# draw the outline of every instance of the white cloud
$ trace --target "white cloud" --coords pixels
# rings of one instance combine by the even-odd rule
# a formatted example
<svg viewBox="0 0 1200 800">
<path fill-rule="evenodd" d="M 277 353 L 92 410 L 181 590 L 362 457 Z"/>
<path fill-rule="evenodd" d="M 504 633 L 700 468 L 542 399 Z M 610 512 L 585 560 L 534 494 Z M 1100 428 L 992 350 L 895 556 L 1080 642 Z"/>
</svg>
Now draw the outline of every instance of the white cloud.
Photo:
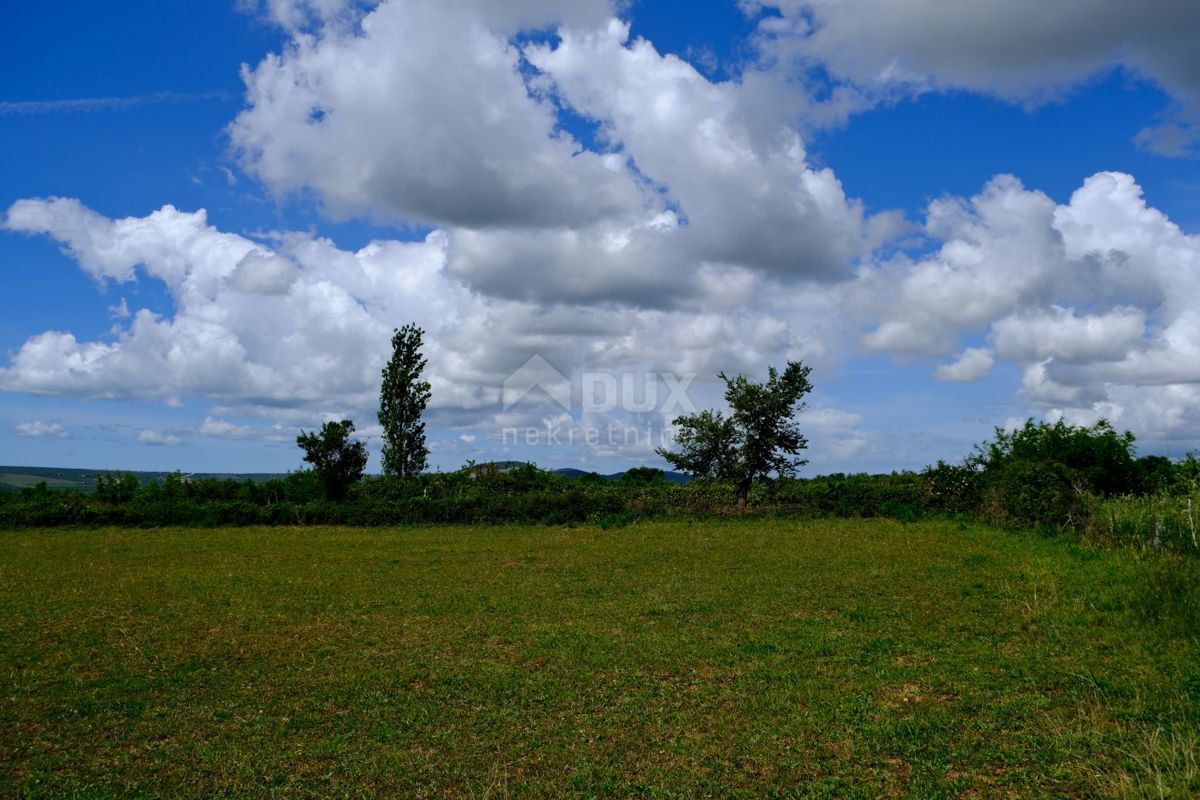
<svg viewBox="0 0 1200 800">
<path fill-rule="evenodd" d="M 1055 203 L 1042 193 L 1028 191 L 1011 175 L 994 178 L 979 195 L 966 202 L 958 198 L 945 198 L 929 204 L 925 229 L 930 237 L 943 242 L 937 253 L 914 264 L 899 263 L 871 277 L 884 301 L 881 323 L 865 339 L 866 346 L 878 351 L 944 354 L 954 349 L 959 331 L 979 328 L 1051 292 L 1054 275 L 1051 265 L 1058 260 L 1062 245 L 1052 226 Z"/>
<path fill-rule="evenodd" d="M 543 29 L 559 23 L 578 25 L 596 24 L 608 18 L 615 10 L 610 0 L 507 0 L 501 4 L 493 0 L 440 0 L 440 5 L 447 11 L 461 18 L 469 18 L 508 35 L 526 29 Z M 338 24 L 345 25 L 359 22 L 366 12 L 381 4 L 379 0 L 238 0 L 238 6 L 248 13 L 263 13 L 282 28 L 294 33 L 309 28 Z"/>
<path fill-rule="evenodd" d="M 265 254 L 258 250 L 252 250 L 240 260 L 229 277 L 229 286 L 238 291 L 252 294 L 275 295 L 285 294 L 299 276 L 295 266 L 285 258 L 272 254 Z"/>
<path fill-rule="evenodd" d="M 20 423 L 14 427 L 18 436 L 32 438 L 66 438 L 70 435 L 59 423 L 49 423 L 39 420 Z"/>
<path fill-rule="evenodd" d="M 363 214 L 405 221 L 479 228 L 498 226 L 575 226 L 641 211 L 641 192 L 627 170 L 611 169 L 603 156 L 585 151 L 568 135 L 559 130 L 554 106 L 531 95 L 521 73 L 521 54 L 504 33 L 514 20 L 550 24 L 561 18 L 549 3 L 494 4 L 418 0 L 382 3 L 352 29 L 330 28 L 295 35 L 285 50 L 244 71 L 247 107 L 228 128 L 245 168 L 279 193 L 313 188 L 335 215 Z"/>
<path fill-rule="evenodd" d="M 353 0 L 236 0 L 236 5 L 242 12 L 256 14 L 260 13 L 273 22 L 286 30 L 295 32 L 313 25 L 326 25 L 342 19 L 353 18 L 353 14 L 362 3 L 358 3 Z"/>
<path fill-rule="evenodd" d="M 760 23 L 760 43 L 769 58 L 788 63 L 797 58 L 804 67 L 819 63 L 835 80 L 857 88 L 864 103 L 894 94 L 964 88 L 1023 102 L 1039 102 L 1058 97 L 1085 79 L 1119 66 L 1158 83 L 1176 98 L 1184 115 L 1141 135 L 1146 144 L 1166 151 L 1183 149 L 1178 138 L 1195 134 L 1194 124 L 1200 111 L 1200 50 L 1195 45 L 1194 31 L 1200 28 L 1200 6 L 1191 0 L 1062 0 L 1049 4 L 1035 0 L 959 0 L 951 4 L 937 0 L 744 0 L 741 5 L 752 14 L 766 6 L 778 9 L 783 16 L 766 16 Z"/>
<path fill-rule="evenodd" d="M 935 372 L 943 380 L 972 380 L 987 373 L 994 354 L 1024 367 L 1021 394 L 1033 407 L 1066 415 L 1121 412 L 1139 424 L 1137 391 L 1150 391 L 1164 419 L 1192 420 L 1187 410 L 1165 408 L 1191 396 L 1178 388 L 1200 382 L 1200 245 L 1145 202 L 1131 177 L 1104 172 L 1090 178 L 1062 205 L 1010 178 L 997 178 L 971 200 L 944 198 L 929 205 L 925 232 L 941 245 L 926 258 L 864 266 L 852 282 L 798 285 L 754 270 L 705 270 L 706 293 L 666 308 L 646 309 L 635 299 L 619 305 L 494 297 L 464 286 L 451 267 L 451 235 L 437 230 L 420 242 L 376 241 L 353 253 L 307 234 L 277 233 L 270 244 L 214 229 L 203 214 L 166 207 L 145 217 L 110 220 L 71 200 L 21 200 L 5 220 L 9 229 L 50 234 L 99 281 L 161 280 L 175 303 L 167 317 L 136 308 L 112 336 L 86 341 L 65 330 L 31 335 L 0 374 L 2 388 L 42 393 L 169 400 L 185 396 L 205 396 L 213 405 L 199 435 L 248 436 L 250 427 L 223 421 L 220 417 L 262 418 L 295 428 L 329 416 L 371 420 L 391 327 L 412 320 L 426 329 L 437 426 L 491 436 L 505 426 L 540 421 L 547 409 L 530 409 L 515 418 L 500 411 L 500 386 L 507 375 L 537 353 L 576 379 L 584 369 L 697 374 L 698 406 L 719 405 L 720 391 L 711 378 L 718 370 L 756 374 L 766 364 L 797 357 L 822 369 L 832 364 L 861 320 L 875 321 L 863 340 L 880 353 L 961 354 Z M 849 458 L 847 448 L 873 446 L 867 435 L 847 431 L 820 445 L 823 453 Z M 991 347 L 961 348 L 967 337 L 984 337 Z"/>
<path fill-rule="evenodd" d="M 997 321 L 992 328 L 992 339 L 1000 357 L 1019 362 L 1035 362 L 1053 358 L 1060 363 L 1085 363 L 1123 360 L 1143 345 L 1147 314 L 1140 309 L 1123 307 L 1099 314 L 1078 315 L 1070 309 L 1053 306 L 1051 308 L 1016 314 Z"/>
<path fill-rule="evenodd" d="M 260 433 L 250 426 L 237 424 L 224 420 L 208 416 L 198 428 L 197 433 L 207 436 L 226 438 L 248 438 Z"/>
<path fill-rule="evenodd" d="M 755 79 L 716 84 L 676 57 L 659 53 L 647 41 L 628 42 L 628 25 L 611 18 L 608 2 L 554 3 L 538 0 L 504 4 L 391 0 L 369 10 L 357 26 L 336 25 L 295 32 L 287 48 L 245 72 L 248 105 L 228 129 L 245 168 L 277 192 L 314 191 L 332 213 L 444 226 L 451 274 L 486 295 L 540 303 L 613 303 L 665 309 L 720 298 L 736 303 L 724 290 L 758 270 L 785 280 L 835 281 L 903 226 L 898 213 L 867 215 L 859 202 L 847 197 L 832 170 L 813 167 L 780 99 L 782 88 Z M 560 104 L 596 123 L 599 143 L 592 151 L 561 130 Z M 517 46 L 509 38 L 519 29 L 560 24 L 557 44 Z M 306 6 L 305 17 L 326 17 Z"/>
<path fill-rule="evenodd" d="M 425 329 L 435 426 L 492 434 L 504 426 L 541 420 L 545 409 L 528 409 L 519 420 L 502 415 L 500 389 L 504 378 L 534 355 L 541 355 L 577 381 L 584 370 L 697 376 L 698 388 L 719 400 L 713 377 L 719 371 L 758 373 L 768 364 L 798 357 L 821 368 L 853 328 L 841 313 L 843 287 L 797 288 L 748 273 L 740 276 L 710 272 L 711 284 L 726 293 L 726 302 L 651 311 L 625 305 L 546 304 L 489 297 L 464 287 L 447 268 L 447 235 L 437 230 L 421 242 L 376 241 L 353 253 L 306 234 L 277 234 L 271 245 L 212 228 L 204 213 L 165 208 L 141 218 L 109 220 L 70 200 L 19 200 L 8 217 L 8 228 L 51 235 L 102 281 L 161 280 L 174 302 L 174 312 L 163 317 L 139 308 L 108 337 L 84 341 L 67 331 L 45 331 L 31 336 L 0 371 L 0 388 L 38 393 L 174 401 L 183 396 L 205 397 L 213 406 L 196 433 L 205 436 L 282 436 L 224 418 L 265 419 L 294 428 L 328 418 L 374 419 L 379 381 L 393 327 L 411 320 Z"/>
<path fill-rule="evenodd" d="M 703 406 L 720 402 L 716 371 L 752 373 L 790 357 L 828 368 L 855 334 L 873 352 L 942 356 L 938 379 L 965 381 L 983 377 L 1000 357 L 1023 368 L 1022 396 L 1037 409 L 1080 418 L 1105 410 L 1173 436 L 1194 423 L 1186 404 L 1200 380 L 1200 245 L 1144 201 L 1132 176 L 1097 173 L 1064 204 L 1000 175 L 973 198 L 942 198 L 930 204 L 923 225 L 934 252 L 876 262 L 874 252 L 907 226 L 899 214 L 870 214 L 807 151 L 799 126 L 840 118 L 863 103 L 926 89 L 967 88 L 1021 101 L 1038 101 L 1118 62 L 1160 80 L 1184 106 L 1197 88 L 1196 51 L 1184 31 L 1193 7 L 1160 0 L 1138 7 L 1112 0 L 1067 0 L 1051 13 L 1043 3 L 970 0 L 950 8 L 933 0 L 779 0 L 783 15 L 762 20 L 764 60 L 730 82 L 713 81 L 682 60 L 630 36 L 608 0 L 406 0 L 247 0 L 288 32 L 287 46 L 245 70 L 246 107 L 227 129 L 244 168 L 277 193 L 312 193 L 331 214 L 439 227 L 419 241 L 378 240 L 352 253 L 310 234 L 236 235 L 211 227 L 205 214 L 166 206 L 143 217 L 108 219 L 73 199 L 19 200 L 3 220 L 6 229 L 51 236 L 98 282 L 159 281 L 174 301 L 165 315 L 117 304 L 113 335 L 81 340 L 74 331 L 48 330 L 30 336 L 0 371 L 0 389 L 179 403 L 197 395 L 211 402 L 210 415 L 187 435 L 246 437 L 345 416 L 371 420 L 391 328 L 412 320 L 426 329 L 436 419 L 455 443 L 548 415 L 542 408 L 506 415 L 498 403 L 502 379 L 536 353 L 576 378 L 582 370 L 645 370 L 697 375 Z M 810 411 L 816 449 L 848 460 L 876 445 L 852 414 Z M 766 61 L 772 56 L 827 66 L 835 81 L 829 100 L 813 104 Z M 1163 151 L 1185 149 L 1192 123 L 1184 109 L 1140 138 Z M 563 132 L 565 109 L 597 126 L 584 143 Z M 558 28 L 558 34 L 523 45 L 517 31 Z M 233 423 L 223 418 L 272 420 L 278 429 Z M 635 419 L 596 419 L 626 431 Z"/>
<path fill-rule="evenodd" d="M 423 243 L 374 243 L 353 254 L 337 250 L 329 242 L 308 237 L 283 237 L 280 253 L 238 235 L 220 232 L 208 225 L 204 212 L 185 213 L 168 206 L 143 218 L 107 220 L 72 200 L 18 201 L 8 215 L 8 228 L 49 234 L 60 240 L 87 271 L 98 277 L 124 281 L 135 280 L 135 267 L 163 283 L 174 301 L 174 316 L 164 317 L 139 309 L 113 340 L 81 342 L 70 332 L 47 331 L 30 338 L 15 355 L 10 367 L 0 370 L 0 384 L 9 389 L 116 397 L 167 398 L 196 393 L 213 399 L 290 406 L 344 404 L 376 380 L 391 320 L 414 320 L 427 325 L 453 318 L 455 288 L 439 278 L 445 245 L 444 235 L 434 233 Z"/>
<path fill-rule="evenodd" d="M 854 463 L 855 459 L 864 454 L 872 445 L 872 434 L 863 430 L 865 419 L 859 414 L 829 407 L 809 407 L 800 414 L 798 420 L 803 431 L 810 440 L 810 448 L 803 455 L 811 460 L 844 468 L 846 463 Z"/>
<path fill-rule="evenodd" d="M 184 443 L 184 440 L 179 436 L 171 434 L 165 434 L 149 429 L 144 429 L 138 434 L 137 441 L 140 443 L 155 446 L 176 446 Z"/>
<path fill-rule="evenodd" d="M 941 365 L 935 370 L 935 376 L 938 380 L 960 382 L 970 382 L 986 375 L 992 370 L 994 359 L 990 350 L 986 348 L 966 348 L 955 361 Z"/>
<path fill-rule="evenodd" d="M 554 91 L 579 112 L 599 122 L 604 138 L 632 157 L 641 173 L 658 187 L 684 223 L 663 228 L 671 248 L 693 262 L 735 265 L 809 279 L 834 279 L 847 276 L 850 264 L 899 229 L 898 217 L 886 215 L 868 219 L 860 203 L 848 199 L 832 170 L 812 168 L 799 134 L 787 124 L 787 116 L 740 82 L 713 83 L 674 55 L 662 55 L 646 40 L 629 41 L 629 25 L 613 19 L 604 28 L 583 32 L 560 29 L 560 43 L 527 48 L 526 57 L 551 80 Z"/>
<path fill-rule="evenodd" d="M 896 353 L 946 354 L 966 335 L 986 334 L 997 356 L 1024 366 L 1020 393 L 1037 407 L 1070 419 L 1086 420 L 1105 415 L 1141 430 L 1165 430 L 1137 409 L 1152 407 L 1167 420 L 1194 420 L 1187 408 L 1169 408 L 1170 402 L 1188 402 L 1200 375 L 1200 237 L 1185 234 L 1163 214 L 1147 204 L 1131 175 L 1103 172 L 1088 178 L 1064 205 L 1009 178 L 997 178 L 972 200 L 944 199 L 930 205 L 926 228 L 942 244 L 934 254 L 915 262 L 896 261 L 863 274 L 857 301 L 881 317 L 863 341 L 871 349 Z M 962 360 L 938 368 L 937 378 L 965 379 L 975 370 Z M 982 353 L 971 358 L 982 369 Z"/>
<path fill-rule="evenodd" d="M 109 307 L 108 312 L 110 317 L 121 320 L 128 319 L 131 315 L 126 299 L 122 297 L 118 304 Z"/>
</svg>

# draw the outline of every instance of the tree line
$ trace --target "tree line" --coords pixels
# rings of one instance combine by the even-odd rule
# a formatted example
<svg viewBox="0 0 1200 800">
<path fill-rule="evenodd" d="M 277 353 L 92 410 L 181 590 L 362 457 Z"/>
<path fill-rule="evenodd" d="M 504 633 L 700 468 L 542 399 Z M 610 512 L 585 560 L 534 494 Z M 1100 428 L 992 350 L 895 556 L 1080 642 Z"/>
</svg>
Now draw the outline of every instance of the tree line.
<svg viewBox="0 0 1200 800">
<path fill-rule="evenodd" d="M 782 373 L 770 366 L 766 382 L 756 383 L 741 375 L 717 375 L 726 384 L 725 399 L 731 411 L 727 418 L 722 411 L 708 411 L 676 417 L 678 451 L 660 447 L 656 452 L 678 469 L 694 476 L 732 484 L 739 509 L 746 509 L 754 483 L 775 476 L 791 476 L 808 461 L 797 456 L 808 444 L 794 417 L 805 408 L 802 398 L 811 391 L 810 368 L 797 361 L 789 361 Z M 423 415 L 431 396 L 431 385 L 421 377 L 428 361 L 421 352 L 424 331 L 412 323 L 393 331 L 392 354 L 382 372 L 378 418 L 383 430 L 383 475 L 408 479 L 420 475 L 427 468 L 428 456 Z M 351 486 L 362 479 L 368 459 L 365 443 L 350 438 L 356 429 L 353 420 L 327 421 L 317 433 L 301 431 L 296 442 L 320 479 L 328 500 L 344 500 Z"/>
<path fill-rule="evenodd" d="M 194 480 L 177 474 L 142 484 L 134 475 L 100 475 L 94 495 L 36 487 L 0 496 L 0 524 L 32 526 L 66 524 L 197 525 L 342 523 L 374 525 L 418 522 L 598 524 L 608 527 L 656 517 L 709 518 L 748 513 L 804 517 L 888 517 L 905 521 L 942 516 L 1018 528 L 1081 532 L 1106 540 L 1143 542 L 1200 553 L 1200 458 L 1137 457 L 1134 436 L 1102 420 L 1091 426 L 1030 420 L 1012 431 L 999 428 L 958 463 L 941 462 L 916 472 L 795 477 L 808 443 L 796 419 L 811 388 L 809 367 L 789 360 L 782 372 L 770 367 L 765 382 L 721 373 L 729 412 L 706 410 L 676 418 L 676 448 L 658 450 L 660 456 L 695 479 L 685 485 L 667 481 L 661 469 L 637 467 L 615 482 L 593 474 L 572 478 L 524 465 L 469 464 L 456 472 L 430 473 L 423 416 L 432 392 L 424 378 L 423 331 L 413 324 L 393 331 L 391 357 L 382 371 L 378 418 L 383 431 L 383 475 L 365 476 L 367 446 L 353 439 L 354 423 L 348 419 L 326 422 L 318 432 L 301 431 L 297 441 L 311 467 L 271 481 Z"/>
</svg>

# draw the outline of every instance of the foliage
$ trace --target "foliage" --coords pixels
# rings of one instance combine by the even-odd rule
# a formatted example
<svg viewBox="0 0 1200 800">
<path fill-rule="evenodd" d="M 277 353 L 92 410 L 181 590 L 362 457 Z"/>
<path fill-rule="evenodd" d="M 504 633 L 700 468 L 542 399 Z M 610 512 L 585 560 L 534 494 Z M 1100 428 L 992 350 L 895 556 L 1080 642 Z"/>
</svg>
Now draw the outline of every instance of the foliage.
<svg viewBox="0 0 1200 800">
<path fill-rule="evenodd" d="M 127 502 L 133 499 L 141 485 L 137 477 L 131 473 L 125 473 L 121 475 L 107 474 L 97 474 L 96 479 L 96 486 L 94 494 L 96 498 L 104 502 L 115 503 Z"/>
<path fill-rule="evenodd" d="M 1134 464 L 1136 489 L 1140 493 L 1155 493 L 1168 492 L 1175 488 L 1178 474 L 1176 464 L 1164 456 L 1150 455 L 1136 459 Z"/>
<path fill-rule="evenodd" d="M 1060 419 L 1053 423 L 1028 419 L 1022 427 L 1009 431 L 997 427 L 994 441 L 978 445 L 970 461 L 989 475 L 1000 474 L 1012 464 L 1023 464 L 1022 470 L 1028 471 L 1028 465 L 1056 465 L 1061 471 L 1060 477 L 1080 491 L 1097 493 L 1106 496 L 1129 493 L 1139 489 L 1139 475 L 1133 452 L 1135 437 L 1130 431 L 1119 435 L 1107 420 L 1102 419 L 1092 426 L 1073 426 Z"/>
<path fill-rule="evenodd" d="M 703 410 L 697 414 L 677 417 L 672 423 L 679 428 L 675 436 L 679 451 L 672 451 L 660 447 L 656 452 L 678 469 L 694 476 L 729 481 L 735 478 L 740 435 L 733 418 L 727 417 L 720 411 Z"/>
<path fill-rule="evenodd" d="M 940 460 L 934 466 L 928 467 L 920 473 L 925 510 L 940 515 L 974 514 L 979 507 L 983 486 L 983 475 L 979 470 L 968 464 L 953 465 Z"/>
<path fill-rule="evenodd" d="M 665 483 L 667 479 L 665 473 L 662 469 L 650 467 L 635 467 L 626 471 L 619 479 L 620 483 L 628 485 L 653 485 Z"/>
<path fill-rule="evenodd" d="M 782 373 L 771 367 L 766 382 L 756 383 L 741 375 L 730 377 L 723 372 L 718 375 L 726 384 L 725 399 L 731 410 L 729 418 L 721 412 L 706 411 L 676 418 L 678 451 L 660 448 L 656 452 L 675 467 L 697 476 L 709 477 L 732 482 L 736 488 L 739 508 L 745 508 L 754 482 L 773 475 L 790 476 L 807 461 L 796 456 L 807 447 L 807 440 L 800 432 L 793 417 L 804 408 L 801 399 L 813 389 L 808 379 L 811 368 L 790 360 Z"/>
<path fill-rule="evenodd" d="M 368 457 L 365 444 L 360 441 L 351 441 L 349 437 L 355 429 L 354 423 L 348 419 L 338 422 L 330 421 L 325 423 L 319 433 L 307 433 L 302 430 L 296 442 L 305 451 L 304 460 L 312 464 L 315 472 L 322 482 L 326 499 L 335 501 L 344 499 L 351 485 L 361 479 Z"/>
<path fill-rule="evenodd" d="M 995 439 L 979 444 L 961 465 L 938 464 L 923 471 L 930 510 L 941 513 L 970 514 L 996 524 L 1017 528 L 1047 527 L 1080 530 L 1086 525 L 1092 495 L 1113 496 L 1142 490 L 1144 486 L 1171 482 L 1166 473 L 1172 468 L 1156 459 L 1136 460 L 1133 452 L 1134 438 L 1131 433 L 1118 434 L 1105 419 L 1091 426 L 1073 426 L 1061 420 L 1052 423 L 1030 419 L 1014 430 L 995 429 Z"/>
<path fill-rule="evenodd" d="M 382 456 L 384 474 L 410 478 L 426 470 L 428 453 L 422 416 L 430 397 L 430 384 L 420 379 L 427 362 L 421 353 L 423 331 L 412 323 L 394 331 L 392 342 L 393 354 L 382 372 L 378 419 L 384 430 L 384 442 Z"/>
<path fill-rule="evenodd" d="M 665 480 L 662 471 L 651 467 L 632 468 L 618 481 L 590 473 L 572 477 L 538 469 L 532 464 L 469 463 L 459 471 L 411 476 L 366 476 L 348 487 L 341 501 L 331 501 L 317 470 L 298 470 L 279 480 L 245 481 L 186 478 L 178 473 L 141 483 L 132 474 L 100 476 L 95 495 L 40 486 L 0 494 L 0 525 L 11 527 L 75 525 L 185 526 L 441 523 L 499 524 L 522 523 L 561 524 L 603 523 L 604 528 L 652 519 L 717 519 L 732 515 L 737 485 L 711 476 L 681 484 Z M 827 475 L 807 479 L 790 476 L 755 483 L 748 496 L 758 515 L 801 519 L 886 517 L 907 522 L 925 518 L 986 519 L 1009 527 L 1075 531 L 1099 543 L 1200 555 L 1200 489 L 1196 489 L 1196 458 L 1190 457 L 1155 469 L 1169 488 L 1155 493 L 1106 497 L 1078 489 L 1078 474 L 1063 464 L 1010 459 L 1001 468 L 983 469 L 977 457 L 957 465 L 941 462 L 918 473 Z"/>
</svg>

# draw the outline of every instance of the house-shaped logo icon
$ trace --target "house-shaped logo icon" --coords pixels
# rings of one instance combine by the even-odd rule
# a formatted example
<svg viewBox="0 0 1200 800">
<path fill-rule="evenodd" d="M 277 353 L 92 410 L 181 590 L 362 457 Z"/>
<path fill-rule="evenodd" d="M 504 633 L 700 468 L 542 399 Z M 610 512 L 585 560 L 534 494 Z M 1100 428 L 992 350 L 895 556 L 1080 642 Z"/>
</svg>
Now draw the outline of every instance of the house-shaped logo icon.
<svg viewBox="0 0 1200 800">
<path fill-rule="evenodd" d="M 570 380 L 541 356 L 535 354 L 523 365 L 504 380 L 502 387 L 502 398 L 503 408 L 507 410 L 530 394 L 535 389 L 539 388 L 552 400 L 570 413 L 571 407 L 571 387 Z"/>
</svg>

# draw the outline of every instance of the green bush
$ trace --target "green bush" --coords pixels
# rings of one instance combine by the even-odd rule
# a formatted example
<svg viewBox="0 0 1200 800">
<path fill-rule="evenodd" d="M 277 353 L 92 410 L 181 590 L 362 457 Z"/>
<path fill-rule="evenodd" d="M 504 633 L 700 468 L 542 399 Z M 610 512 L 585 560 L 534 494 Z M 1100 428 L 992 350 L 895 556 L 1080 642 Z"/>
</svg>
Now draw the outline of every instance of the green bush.
<svg viewBox="0 0 1200 800">
<path fill-rule="evenodd" d="M 709 478 L 674 484 L 655 468 L 634 468 L 617 481 L 590 474 L 570 478 L 526 464 L 469 464 L 461 470 L 408 477 L 366 476 L 351 486 L 343 501 L 327 501 L 322 483 L 311 469 L 263 482 L 185 478 L 177 472 L 143 484 L 134 475 L 101 475 L 94 494 L 49 489 L 44 485 L 0 495 L 0 523 L 9 526 L 118 525 L 131 527 L 243 525 L 456 523 L 479 524 L 535 523 L 565 525 L 589 522 L 613 525 L 651 518 L 705 519 L 736 514 L 736 486 Z M 1047 531 L 1078 530 L 1100 541 L 1197 553 L 1195 516 L 1200 515 L 1200 462 L 1192 455 L 1177 464 L 1154 458 L 1131 459 L 1132 436 L 1118 436 L 1104 423 L 1088 428 L 1034 422 L 982 445 L 960 465 L 939 462 L 919 473 L 843 474 L 755 482 L 749 499 L 751 508 L 765 515 L 798 517 L 885 517 L 906 521 L 929 517 L 984 520 L 999 525 Z M 1167 487 L 1152 495 L 1105 495 L 1104 490 L 1124 485 Z M 1087 460 L 1093 456 L 1117 471 L 1115 478 Z"/>
</svg>

